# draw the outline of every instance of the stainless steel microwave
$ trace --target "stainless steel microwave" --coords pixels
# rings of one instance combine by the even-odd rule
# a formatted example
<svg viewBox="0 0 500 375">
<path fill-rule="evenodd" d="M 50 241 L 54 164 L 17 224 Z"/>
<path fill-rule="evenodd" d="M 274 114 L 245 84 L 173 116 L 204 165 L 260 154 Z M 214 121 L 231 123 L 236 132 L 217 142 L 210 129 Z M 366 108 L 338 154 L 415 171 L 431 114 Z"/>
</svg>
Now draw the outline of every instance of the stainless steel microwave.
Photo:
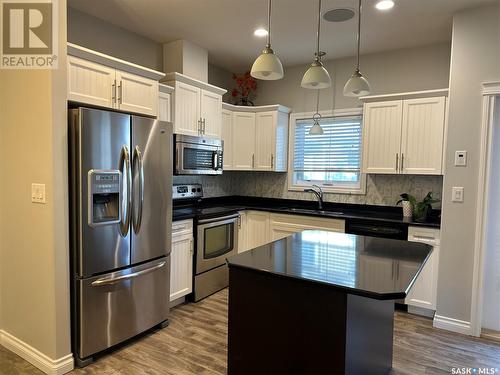
<svg viewBox="0 0 500 375">
<path fill-rule="evenodd" d="M 223 141 L 219 139 L 177 134 L 174 136 L 175 142 L 175 175 L 217 175 L 222 174 L 223 168 Z"/>
</svg>

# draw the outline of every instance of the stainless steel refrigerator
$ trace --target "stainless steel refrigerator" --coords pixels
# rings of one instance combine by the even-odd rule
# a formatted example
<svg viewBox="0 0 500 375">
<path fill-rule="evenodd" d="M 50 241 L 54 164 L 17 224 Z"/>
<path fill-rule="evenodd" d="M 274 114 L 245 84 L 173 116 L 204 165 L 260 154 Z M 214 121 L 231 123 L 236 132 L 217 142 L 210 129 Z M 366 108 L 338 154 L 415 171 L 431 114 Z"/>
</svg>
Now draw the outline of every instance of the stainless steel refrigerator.
<svg viewBox="0 0 500 375">
<path fill-rule="evenodd" d="M 172 124 L 148 118 L 126 114 L 87 108 L 69 110 L 71 223 L 72 329 L 73 351 L 77 365 L 82 366 L 91 362 L 95 354 L 157 325 L 168 324 L 171 232 L 172 140 Z"/>
</svg>

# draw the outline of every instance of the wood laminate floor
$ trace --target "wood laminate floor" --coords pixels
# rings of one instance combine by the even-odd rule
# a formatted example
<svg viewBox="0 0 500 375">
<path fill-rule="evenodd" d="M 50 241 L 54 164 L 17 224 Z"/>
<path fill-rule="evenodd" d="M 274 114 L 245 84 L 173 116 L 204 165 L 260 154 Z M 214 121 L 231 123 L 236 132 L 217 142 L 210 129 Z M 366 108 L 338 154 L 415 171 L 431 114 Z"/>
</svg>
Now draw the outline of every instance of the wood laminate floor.
<svg viewBox="0 0 500 375">
<path fill-rule="evenodd" d="M 82 374 L 129 375 L 141 374 L 158 375 L 221 375 L 226 373 L 227 289 L 196 304 L 186 304 L 173 309 L 171 316 L 171 323 L 168 328 L 151 333 L 105 356 L 86 368 L 74 370 L 71 374 L 78 375 Z M 430 319 L 397 312 L 395 322 L 393 374 L 451 374 L 452 367 L 477 367 L 500 368 L 500 344 L 492 341 L 464 336 L 433 328 Z M 0 374 L 12 375 L 17 374 L 38 375 L 42 373 L 19 357 L 0 347 Z"/>
</svg>

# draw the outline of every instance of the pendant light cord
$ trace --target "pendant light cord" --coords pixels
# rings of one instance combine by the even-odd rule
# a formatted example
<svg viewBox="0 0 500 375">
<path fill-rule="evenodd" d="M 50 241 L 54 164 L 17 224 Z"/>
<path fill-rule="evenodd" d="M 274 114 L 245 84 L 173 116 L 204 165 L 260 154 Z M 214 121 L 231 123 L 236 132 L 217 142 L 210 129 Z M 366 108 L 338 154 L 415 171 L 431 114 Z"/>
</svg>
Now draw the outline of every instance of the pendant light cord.
<svg viewBox="0 0 500 375">
<path fill-rule="evenodd" d="M 320 59 L 320 35 L 321 17 L 321 0 L 319 0 L 318 15 L 317 35 L 317 58 Z"/>
<path fill-rule="evenodd" d="M 269 0 L 268 3 L 268 29 L 267 44 L 269 48 L 271 45 L 271 17 L 272 3 L 271 5 L 272 0 Z"/>
<path fill-rule="evenodd" d="M 361 0 L 359 0 L 358 7 L 358 24 L 357 43 L 357 70 L 359 70 L 360 64 L 360 41 L 361 21 L 361 9 L 362 5 L 361 4 Z"/>
</svg>

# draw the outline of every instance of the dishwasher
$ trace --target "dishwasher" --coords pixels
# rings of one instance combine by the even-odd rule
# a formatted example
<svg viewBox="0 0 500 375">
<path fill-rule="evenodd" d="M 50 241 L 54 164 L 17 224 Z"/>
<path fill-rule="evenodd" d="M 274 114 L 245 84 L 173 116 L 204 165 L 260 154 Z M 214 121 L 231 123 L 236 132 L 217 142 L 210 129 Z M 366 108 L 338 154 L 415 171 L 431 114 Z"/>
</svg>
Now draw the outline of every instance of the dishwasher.
<svg viewBox="0 0 500 375">
<path fill-rule="evenodd" d="M 367 219 L 347 219 L 345 225 L 345 232 L 351 234 L 392 239 L 407 240 L 408 238 L 408 225 L 406 224 L 394 222 L 379 221 Z"/>
</svg>

